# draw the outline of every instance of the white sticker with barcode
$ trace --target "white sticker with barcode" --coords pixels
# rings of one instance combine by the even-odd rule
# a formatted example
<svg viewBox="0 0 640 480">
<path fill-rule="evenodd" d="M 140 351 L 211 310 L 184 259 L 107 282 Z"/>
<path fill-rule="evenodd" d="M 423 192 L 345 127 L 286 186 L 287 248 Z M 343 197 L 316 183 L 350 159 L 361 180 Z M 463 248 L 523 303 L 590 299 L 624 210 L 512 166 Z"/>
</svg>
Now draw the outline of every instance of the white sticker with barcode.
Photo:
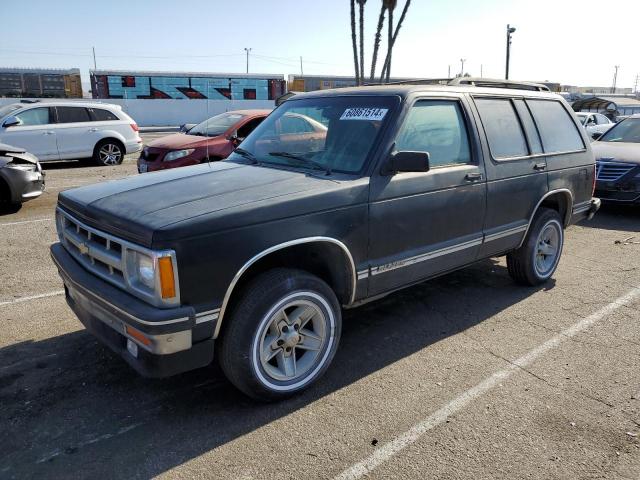
<svg viewBox="0 0 640 480">
<path fill-rule="evenodd" d="M 383 108 L 361 108 L 350 108 L 346 109 L 340 118 L 340 120 L 360 120 L 381 121 L 385 116 L 389 109 Z"/>
</svg>

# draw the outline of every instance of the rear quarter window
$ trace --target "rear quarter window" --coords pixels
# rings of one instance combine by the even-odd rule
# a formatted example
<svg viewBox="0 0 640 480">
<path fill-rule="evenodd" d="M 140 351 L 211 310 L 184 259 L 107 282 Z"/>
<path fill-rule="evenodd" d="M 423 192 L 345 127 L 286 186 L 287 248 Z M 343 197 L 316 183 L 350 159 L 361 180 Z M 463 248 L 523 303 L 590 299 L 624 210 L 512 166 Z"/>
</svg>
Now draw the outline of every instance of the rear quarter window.
<svg viewBox="0 0 640 480">
<path fill-rule="evenodd" d="M 120 119 L 116 115 L 109 111 L 104 109 L 94 108 L 90 108 L 89 111 L 91 115 L 93 121 L 115 121 Z"/>
<path fill-rule="evenodd" d="M 529 153 L 523 129 L 511 99 L 507 98 L 503 99 L 476 98 L 475 100 L 493 157 L 497 159 L 506 158 L 527 156 Z"/>
<path fill-rule="evenodd" d="M 534 100 L 528 99 L 527 101 L 536 123 L 542 140 L 543 148 L 546 153 L 566 152 L 571 151 L 581 150 L 585 148 L 582 138 L 574 121 L 568 112 L 560 102 L 553 100 Z"/>
</svg>

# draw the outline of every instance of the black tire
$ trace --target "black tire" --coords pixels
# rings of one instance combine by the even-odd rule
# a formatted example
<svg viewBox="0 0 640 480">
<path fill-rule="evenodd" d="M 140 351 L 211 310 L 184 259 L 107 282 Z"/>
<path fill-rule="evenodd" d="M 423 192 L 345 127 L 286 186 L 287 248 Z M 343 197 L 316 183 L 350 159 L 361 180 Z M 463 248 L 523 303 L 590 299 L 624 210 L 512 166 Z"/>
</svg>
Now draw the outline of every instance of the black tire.
<svg viewBox="0 0 640 480">
<path fill-rule="evenodd" d="M 516 283 L 524 285 L 535 286 L 546 282 L 554 273 L 558 265 L 562 252 L 564 240 L 564 233 L 562 219 L 556 210 L 541 207 L 535 215 L 526 237 L 521 247 L 507 254 L 507 265 L 509 274 Z M 541 236 L 543 232 L 551 232 L 557 239 L 556 253 L 552 256 L 541 253 Z M 542 269 L 540 264 L 545 262 L 549 265 Z M 546 243 L 546 247 L 551 247 L 551 243 Z M 543 258 L 538 264 L 538 258 Z M 547 262 L 547 257 L 551 257 Z"/>
<path fill-rule="evenodd" d="M 341 309 L 335 294 L 327 284 L 319 278 L 301 270 L 278 268 L 261 274 L 246 285 L 224 322 L 218 353 L 221 367 L 228 379 L 240 390 L 254 399 L 261 401 L 277 401 L 291 396 L 306 389 L 322 376 L 335 356 L 341 333 Z M 309 366 L 306 373 L 290 380 L 275 378 L 274 372 L 280 371 L 280 361 L 285 362 L 285 349 L 293 357 L 294 373 L 297 364 Z M 325 335 L 322 341 L 310 339 L 318 342 L 318 349 L 307 349 L 305 337 L 307 331 L 315 334 L 317 324 Z M 296 313 L 308 310 L 313 313 L 299 328 L 292 329 Z M 291 326 L 288 330 L 276 324 L 277 312 L 291 310 L 285 318 Z M 270 360 L 276 365 L 265 365 L 261 355 L 265 350 L 279 353 Z M 301 343 L 289 348 L 290 337 L 295 333 L 300 335 L 292 341 Z M 283 335 L 289 335 L 285 343 Z"/>
<path fill-rule="evenodd" d="M 120 165 L 124 159 L 126 152 L 123 146 L 119 141 L 112 139 L 105 139 L 97 143 L 94 149 L 93 158 L 92 157 L 94 163 L 101 166 L 111 166 Z M 110 152 L 109 159 L 105 158 L 105 155 Z"/>
</svg>

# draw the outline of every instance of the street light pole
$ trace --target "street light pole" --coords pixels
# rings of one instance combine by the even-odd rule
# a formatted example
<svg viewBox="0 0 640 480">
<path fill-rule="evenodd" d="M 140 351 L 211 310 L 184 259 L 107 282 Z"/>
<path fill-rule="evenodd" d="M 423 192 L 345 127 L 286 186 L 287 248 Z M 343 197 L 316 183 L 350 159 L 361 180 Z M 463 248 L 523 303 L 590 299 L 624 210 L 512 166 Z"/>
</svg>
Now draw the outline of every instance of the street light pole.
<svg viewBox="0 0 640 480">
<path fill-rule="evenodd" d="M 509 80 L 510 57 L 510 48 L 512 41 L 512 33 L 516 32 L 516 27 L 511 27 L 508 23 L 507 27 L 506 50 L 506 62 L 505 75 L 505 79 Z"/>
<path fill-rule="evenodd" d="M 252 49 L 250 48 L 246 48 L 245 46 L 244 50 L 246 51 L 246 72 L 248 75 L 249 71 L 249 53 L 250 53 Z"/>
<path fill-rule="evenodd" d="M 461 78 L 464 74 L 464 64 L 466 60 L 466 59 L 461 58 L 460 60 L 461 62 L 461 69 L 460 76 Z"/>
<path fill-rule="evenodd" d="M 614 66 L 615 70 L 615 71 L 613 79 L 613 84 L 611 89 L 611 93 L 614 94 L 616 93 L 617 81 L 618 71 L 619 67 L 618 65 Z"/>
</svg>

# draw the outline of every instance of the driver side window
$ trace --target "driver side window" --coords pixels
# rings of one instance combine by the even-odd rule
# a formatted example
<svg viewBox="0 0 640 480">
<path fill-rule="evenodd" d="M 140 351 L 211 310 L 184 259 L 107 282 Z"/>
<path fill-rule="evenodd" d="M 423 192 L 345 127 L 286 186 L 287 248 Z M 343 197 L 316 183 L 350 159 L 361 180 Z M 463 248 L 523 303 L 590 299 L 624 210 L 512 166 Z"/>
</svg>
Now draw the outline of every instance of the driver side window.
<svg viewBox="0 0 640 480">
<path fill-rule="evenodd" d="M 439 100 L 423 100 L 417 102 L 412 108 L 398 135 L 395 147 L 397 151 L 413 151 L 428 152 L 430 156 L 430 164 L 432 168 L 441 166 L 471 163 L 471 156 L 466 126 L 460 105 L 457 101 Z"/>
</svg>

